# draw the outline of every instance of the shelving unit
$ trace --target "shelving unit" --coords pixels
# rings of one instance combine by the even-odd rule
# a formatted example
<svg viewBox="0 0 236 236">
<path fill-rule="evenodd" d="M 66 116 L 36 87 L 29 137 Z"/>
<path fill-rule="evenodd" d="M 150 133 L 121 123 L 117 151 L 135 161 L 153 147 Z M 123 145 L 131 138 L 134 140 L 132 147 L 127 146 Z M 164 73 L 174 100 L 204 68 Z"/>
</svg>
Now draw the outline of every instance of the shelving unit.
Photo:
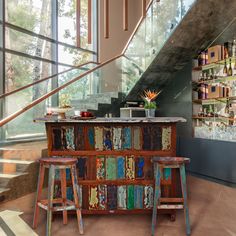
<svg viewBox="0 0 236 236">
<path fill-rule="evenodd" d="M 234 74 L 231 76 L 222 76 L 225 63 L 228 67 L 231 60 L 231 68 L 236 68 L 235 67 L 236 59 L 232 57 L 225 60 L 222 60 L 209 64 L 193 68 L 192 73 L 192 82 L 195 89 L 199 88 L 198 92 L 193 90 L 193 98 L 192 102 L 193 106 L 193 117 L 192 115 L 194 137 L 207 139 L 211 139 L 227 141 L 232 141 L 236 142 L 236 120 L 234 114 L 236 114 L 236 87 L 236 73 L 235 69 L 233 70 Z M 210 91 L 212 94 L 212 87 L 219 89 L 224 89 L 224 94 L 230 95 L 222 97 L 220 96 L 213 97 L 215 94 L 208 98 Z M 217 78 L 210 79 L 204 80 L 199 80 L 202 76 L 206 79 L 206 74 L 208 74 L 208 79 L 214 70 L 214 74 L 213 77 L 217 76 Z M 201 95 L 202 88 L 204 92 L 204 85 L 205 87 L 205 95 Z M 220 95 L 220 90 L 215 93 Z M 198 98 L 195 97 L 198 93 Z M 205 97 L 207 98 L 201 98 L 201 96 Z"/>
</svg>

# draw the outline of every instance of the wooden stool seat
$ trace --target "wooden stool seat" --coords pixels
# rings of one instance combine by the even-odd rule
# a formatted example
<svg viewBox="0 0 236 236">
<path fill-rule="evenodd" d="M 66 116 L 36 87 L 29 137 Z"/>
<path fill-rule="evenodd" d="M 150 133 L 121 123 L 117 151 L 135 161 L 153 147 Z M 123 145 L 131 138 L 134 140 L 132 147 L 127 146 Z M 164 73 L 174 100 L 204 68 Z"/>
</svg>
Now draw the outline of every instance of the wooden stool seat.
<svg viewBox="0 0 236 236">
<path fill-rule="evenodd" d="M 186 181 L 185 164 L 190 162 L 190 158 L 178 157 L 155 157 L 151 160 L 154 164 L 155 176 L 155 181 L 154 200 L 153 204 L 152 225 L 152 236 L 154 236 L 155 232 L 155 228 L 157 219 L 157 209 L 162 209 L 160 208 L 165 207 L 165 209 L 184 209 L 185 213 L 186 230 L 186 234 L 189 236 L 191 233 L 190 223 L 189 216 L 189 212 L 187 202 L 187 190 Z M 161 168 L 179 169 L 180 171 L 181 188 L 182 192 L 182 197 L 180 198 L 167 198 L 168 202 L 171 202 L 171 204 L 167 203 L 167 205 L 162 205 L 163 201 L 161 201 Z"/>
<path fill-rule="evenodd" d="M 190 159 L 189 158 L 181 157 L 154 157 L 152 160 L 153 163 L 158 162 L 160 164 L 168 165 L 185 164 L 190 163 Z"/>
<path fill-rule="evenodd" d="M 47 211 L 47 223 L 46 236 L 51 236 L 51 229 L 52 211 L 57 211 L 55 212 L 62 211 L 63 213 L 63 224 L 67 224 L 67 210 L 76 210 L 79 229 L 80 234 L 83 234 L 83 225 L 81 213 L 81 209 L 79 205 L 79 190 L 76 167 L 77 159 L 75 158 L 58 158 L 43 158 L 39 160 L 40 166 L 38 181 L 37 193 L 35 207 L 33 223 L 33 228 L 37 227 L 39 208 L 41 208 Z M 55 171 L 57 168 L 60 172 L 61 188 L 61 198 L 53 199 L 54 187 Z M 66 195 L 67 191 L 66 186 L 66 169 L 70 169 L 71 175 L 72 185 L 74 197 L 74 201 L 68 200 Z M 49 168 L 48 193 L 47 199 L 41 199 L 44 178 L 45 172 L 45 168 Z"/>
<path fill-rule="evenodd" d="M 45 164 L 48 165 L 52 164 L 55 165 L 62 165 L 66 166 L 69 165 L 73 165 L 77 163 L 77 159 L 75 158 L 41 158 L 40 160 L 39 158 L 39 163 Z"/>
</svg>

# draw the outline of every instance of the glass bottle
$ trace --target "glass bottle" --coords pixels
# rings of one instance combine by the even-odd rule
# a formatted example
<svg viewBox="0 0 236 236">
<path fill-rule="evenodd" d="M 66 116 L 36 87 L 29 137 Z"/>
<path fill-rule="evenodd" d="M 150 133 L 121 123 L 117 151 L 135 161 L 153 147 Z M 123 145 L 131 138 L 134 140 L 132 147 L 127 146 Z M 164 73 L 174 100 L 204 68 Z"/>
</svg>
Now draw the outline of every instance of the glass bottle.
<svg viewBox="0 0 236 236">
<path fill-rule="evenodd" d="M 226 59 L 225 62 L 225 63 L 223 71 L 223 76 L 227 76 L 228 75 L 228 71 L 226 63 Z"/>
<path fill-rule="evenodd" d="M 228 74 L 227 72 L 228 76 L 232 76 L 233 74 L 233 72 L 231 64 L 231 58 L 229 59 L 229 63 Z"/>
</svg>

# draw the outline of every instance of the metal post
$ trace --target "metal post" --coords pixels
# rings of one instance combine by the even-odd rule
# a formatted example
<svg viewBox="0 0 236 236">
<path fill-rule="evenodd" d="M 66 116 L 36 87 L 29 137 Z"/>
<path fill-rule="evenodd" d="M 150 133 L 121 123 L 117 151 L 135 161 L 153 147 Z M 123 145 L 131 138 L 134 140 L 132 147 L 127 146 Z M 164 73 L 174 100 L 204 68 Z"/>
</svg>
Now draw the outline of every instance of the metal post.
<svg viewBox="0 0 236 236">
<path fill-rule="evenodd" d="M 58 0 L 53 0 L 51 5 L 52 11 L 51 9 L 52 14 L 51 16 L 52 18 L 51 23 L 52 21 L 52 28 L 51 26 L 52 32 L 52 38 L 58 41 Z M 58 43 L 54 43 L 56 44 L 52 44 L 52 59 L 57 62 L 58 62 Z M 59 98 L 58 93 L 54 95 L 53 95 L 50 102 L 52 106 L 58 106 L 59 102 Z M 52 85 L 51 83 L 52 88 L 57 88 L 58 86 L 58 76 L 57 78 L 52 80 Z M 52 74 L 57 74 L 58 72 L 58 65 L 52 65 Z"/>
<path fill-rule="evenodd" d="M 0 18 L 2 21 L 3 23 L 1 28 L 0 26 L 0 45 L 3 49 L 0 53 L 0 93 L 3 94 L 5 93 L 5 69 L 6 65 L 5 60 L 5 50 L 4 52 L 5 46 L 5 0 L 0 0 Z M 5 99 L 1 99 L 0 102 L 0 118 L 1 120 L 4 116 L 5 108 Z M 5 127 L 1 127 L 0 132 L 0 139 L 3 141 L 5 141 L 6 137 L 6 131 L 5 133 L 6 128 Z"/>
</svg>

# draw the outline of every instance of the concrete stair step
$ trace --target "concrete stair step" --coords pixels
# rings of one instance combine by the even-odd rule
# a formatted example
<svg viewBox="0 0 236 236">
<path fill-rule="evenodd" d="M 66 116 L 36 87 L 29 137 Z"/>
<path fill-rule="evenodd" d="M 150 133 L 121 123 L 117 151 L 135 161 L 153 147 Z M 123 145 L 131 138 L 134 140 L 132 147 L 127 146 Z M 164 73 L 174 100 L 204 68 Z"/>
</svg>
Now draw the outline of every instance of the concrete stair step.
<svg viewBox="0 0 236 236">
<path fill-rule="evenodd" d="M 3 194 L 7 192 L 11 189 L 9 188 L 4 188 L 0 187 L 0 196 L 3 195 L 5 195 Z"/>
<path fill-rule="evenodd" d="M 27 169 L 30 164 L 34 163 L 34 161 L 29 161 L 13 159 L 0 159 L 0 172 L 7 174 L 10 174 L 16 172 L 23 172 Z"/>
<path fill-rule="evenodd" d="M 119 96 L 119 92 L 103 92 L 105 93 L 100 93 L 88 95 L 90 97 L 96 98 L 99 97 L 107 97 L 108 96 L 112 98 L 118 98 Z"/>
<path fill-rule="evenodd" d="M 0 175 L 0 187 L 7 187 L 8 183 L 14 179 L 14 178 L 18 178 L 19 177 L 28 175 L 28 173 L 26 172 L 23 173 L 17 172 L 9 174 L 6 174 L 1 172 Z"/>
<path fill-rule="evenodd" d="M 74 108 L 82 111 L 82 110 L 84 111 L 89 109 L 92 110 L 97 110 L 98 108 L 98 103 L 90 103 L 84 104 L 74 103 L 76 104 L 72 103 L 72 105 Z"/>
</svg>

